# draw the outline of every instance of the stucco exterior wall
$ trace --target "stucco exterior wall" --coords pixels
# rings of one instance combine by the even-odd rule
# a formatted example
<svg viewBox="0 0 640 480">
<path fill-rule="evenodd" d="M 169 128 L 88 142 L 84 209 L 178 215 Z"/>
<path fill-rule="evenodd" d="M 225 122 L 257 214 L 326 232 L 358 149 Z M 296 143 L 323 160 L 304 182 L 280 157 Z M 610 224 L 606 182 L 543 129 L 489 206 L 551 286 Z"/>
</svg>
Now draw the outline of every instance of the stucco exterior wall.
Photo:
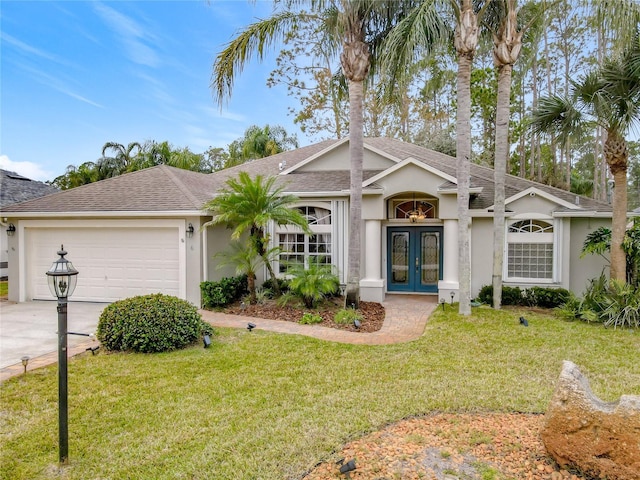
<svg viewBox="0 0 640 480">
<path fill-rule="evenodd" d="M 605 274 L 608 278 L 609 270 L 607 261 L 598 255 L 588 255 L 581 259 L 581 252 L 584 241 L 588 235 L 601 226 L 611 228 L 611 219 L 575 218 L 570 220 L 571 241 L 569 255 L 567 258 L 569 270 L 569 289 L 580 296 L 584 293 L 590 279 L 596 278 L 600 276 L 604 269 Z"/>
<path fill-rule="evenodd" d="M 493 218 L 473 218 L 470 231 L 471 235 L 470 245 L 471 251 L 471 297 L 473 298 L 477 296 L 482 286 L 492 284 L 493 260 L 494 245 L 493 240 Z"/>
<path fill-rule="evenodd" d="M 516 214 L 520 214 L 537 213 L 549 216 L 552 216 L 553 212 L 558 208 L 557 204 L 539 195 L 526 195 L 516 200 L 511 202 L 506 205 L 507 210 L 511 210 Z"/>
<path fill-rule="evenodd" d="M 344 143 L 320 159 L 314 160 L 305 165 L 299 167 L 297 170 L 301 172 L 308 171 L 326 171 L 349 170 L 349 148 L 347 143 Z M 393 165 L 393 161 L 377 153 L 365 148 L 363 160 L 363 170 L 383 170 Z"/>
</svg>

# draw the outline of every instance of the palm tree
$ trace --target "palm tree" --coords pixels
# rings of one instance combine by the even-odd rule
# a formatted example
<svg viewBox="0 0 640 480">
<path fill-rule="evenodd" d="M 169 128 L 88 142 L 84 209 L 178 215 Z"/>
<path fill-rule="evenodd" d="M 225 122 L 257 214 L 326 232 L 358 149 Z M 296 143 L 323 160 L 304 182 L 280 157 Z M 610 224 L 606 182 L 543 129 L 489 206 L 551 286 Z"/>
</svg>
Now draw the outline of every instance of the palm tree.
<svg viewBox="0 0 640 480">
<path fill-rule="evenodd" d="M 477 2 L 479 8 L 474 8 L 474 3 L 470 0 L 424 0 L 400 22 L 387 38 L 384 61 L 391 72 L 403 72 L 408 59 L 427 50 L 434 44 L 450 41 L 440 5 L 449 6 L 455 18 L 454 45 L 458 59 L 457 86 L 456 141 L 456 164 L 458 188 L 457 204 L 458 208 L 459 276 L 459 313 L 467 315 L 471 314 L 470 297 L 471 276 L 470 267 L 469 222 L 469 199 L 471 143 L 471 90 L 471 68 L 479 36 L 479 23 L 489 2 Z"/>
<path fill-rule="evenodd" d="M 627 183 L 628 155 L 627 142 L 625 136 L 632 127 L 637 126 L 640 121 L 640 45 L 637 37 L 632 46 L 621 55 L 608 61 L 574 83 L 570 98 L 554 96 L 541 99 L 538 109 L 533 113 L 532 124 L 537 131 L 557 134 L 561 141 L 568 142 L 572 135 L 591 122 L 603 128 L 606 133 L 604 148 L 604 156 L 614 181 L 610 278 L 625 281 L 625 257 L 622 244 L 625 233 L 627 208 Z"/>
<path fill-rule="evenodd" d="M 487 11 L 487 24 L 492 34 L 494 47 L 493 52 L 494 62 L 498 71 L 498 82 L 496 116 L 494 171 L 494 249 L 492 282 L 493 288 L 493 307 L 499 309 L 501 305 L 503 260 L 504 256 L 505 190 L 505 176 L 507 171 L 510 147 L 509 133 L 511 82 L 513 66 L 518 59 L 521 51 L 524 32 L 539 18 L 543 11 L 539 11 L 524 28 L 518 30 L 518 17 L 519 9 L 517 5 L 517 0 L 494 0 Z"/>
<path fill-rule="evenodd" d="M 106 153 L 109 149 L 115 152 L 115 157 L 107 157 L 115 159 L 113 166 L 115 174 L 109 176 L 116 176 L 124 173 L 133 171 L 138 169 L 135 164 L 135 159 L 136 155 L 133 155 L 133 150 L 137 148 L 137 154 L 140 154 L 143 150 L 142 146 L 137 142 L 131 142 L 126 147 L 121 144 L 113 142 L 108 142 L 104 144 L 102 151 L 102 156 L 106 157 Z"/>
<path fill-rule="evenodd" d="M 210 212 L 214 217 L 204 226 L 224 224 L 233 228 L 232 239 L 236 240 L 249 230 L 249 240 L 256 252 L 262 259 L 267 268 L 274 287 L 275 293 L 279 295 L 279 287 L 271 261 L 273 250 L 269 248 L 270 237 L 265 231 L 270 222 L 274 222 L 279 225 L 294 225 L 300 227 L 305 233 L 310 234 L 307 220 L 297 209 L 291 208 L 299 200 L 295 196 L 283 193 L 284 186 L 275 186 L 276 177 L 272 176 L 266 177 L 259 175 L 252 179 L 247 172 L 239 172 L 238 177 L 229 178 L 226 183 L 227 187 L 223 188 L 216 197 L 204 204 L 203 209 Z"/>
<path fill-rule="evenodd" d="M 289 149 L 298 147 L 298 142 L 296 136 L 289 136 L 284 128 L 278 125 L 272 126 L 267 124 L 262 128 L 254 125 L 248 128 L 245 133 L 242 151 L 244 159 L 252 159 L 261 158 L 279 153 Z"/>
<path fill-rule="evenodd" d="M 415 3 L 411 1 L 381 0 L 374 2 L 367 0 L 289 0 L 284 3 L 289 9 L 308 2 L 312 13 L 288 10 L 274 14 L 271 18 L 251 24 L 233 40 L 226 47 L 217 57 L 214 65 L 213 86 L 219 103 L 230 95 L 235 75 L 255 53 L 262 59 L 266 48 L 292 31 L 297 22 L 314 22 L 326 32 L 336 50 L 341 49 L 340 60 L 344 76 L 348 81 L 349 97 L 350 204 L 347 285 L 345 296 L 346 303 L 358 307 L 360 274 L 362 206 L 363 124 L 362 110 L 364 81 L 371 66 L 370 46 L 375 50 L 388 30 L 404 13 L 407 7 Z"/>
<path fill-rule="evenodd" d="M 253 243 L 245 243 L 238 241 L 230 242 L 230 248 L 226 251 L 219 252 L 215 257 L 221 259 L 217 267 L 220 268 L 227 265 L 231 265 L 236 266 L 236 275 L 247 275 L 247 283 L 251 304 L 257 304 L 256 285 L 256 273 L 263 263 L 263 258 L 257 252 Z"/>
</svg>

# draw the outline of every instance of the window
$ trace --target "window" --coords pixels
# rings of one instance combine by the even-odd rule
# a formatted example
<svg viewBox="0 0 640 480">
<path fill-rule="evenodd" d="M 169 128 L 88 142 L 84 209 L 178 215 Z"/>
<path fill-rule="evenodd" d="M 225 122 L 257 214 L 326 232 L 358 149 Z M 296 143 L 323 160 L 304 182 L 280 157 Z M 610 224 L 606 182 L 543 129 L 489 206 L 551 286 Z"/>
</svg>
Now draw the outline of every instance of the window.
<svg viewBox="0 0 640 480">
<path fill-rule="evenodd" d="M 404 198 L 395 198 L 389 202 L 389 210 L 388 212 L 389 218 L 396 219 L 409 219 L 412 214 L 417 215 L 419 219 L 429 219 L 436 218 L 437 212 L 437 199 L 424 198 L 414 198 L 410 199 Z"/>
<path fill-rule="evenodd" d="M 331 209 L 318 206 L 303 206 L 298 208 L 301 214 L 306 217 L 313 235 L 306 235 L 289 226 L 277 232 L 278 245 L 281 250 L 278 260 L 278 272 L 284 275 L 292 265 L 301 264 L 307 265 L 312 258 L 324 264 L 332 264 Z"/>
<path fill-rule="evenodd" d="M 533 219 L 513 221 L 508 227 L 507 236 L 507 256 L 506 275 L 508 279 L 543 281 L 552 281 L 554 277 L 554 225 L 546 221 Z"/>
</svg>

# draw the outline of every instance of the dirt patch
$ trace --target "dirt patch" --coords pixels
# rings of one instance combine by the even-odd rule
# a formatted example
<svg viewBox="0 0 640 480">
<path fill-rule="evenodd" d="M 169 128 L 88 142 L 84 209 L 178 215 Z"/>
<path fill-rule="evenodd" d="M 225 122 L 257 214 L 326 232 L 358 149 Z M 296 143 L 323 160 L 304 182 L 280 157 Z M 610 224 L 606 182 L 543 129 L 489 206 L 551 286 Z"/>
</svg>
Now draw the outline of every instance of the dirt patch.
<svg viewBox="0 0 640 480">
<path fill-rule="evenodd" d="M 304 480 L 325 480 L 345 478 L 339 471 L 338 459 L 355 460 L 357 469 L 350 473 L 351 479 L 382 480 L 403 480 L 424 479 L 447 480 L 463 479 L 467 480 L 484 479 L 498 480 L 515 479 L 540 480 L 583 480 L 587 478 L 557 467 L 551 458 L 547 455 L 539 435 L 544 419 L 543 415 L 525 414 L 436 414 L 402 421 L 347 444 L 328 461 L 319 465 L 306 476 Z"/>
<path fill-rule="evenodd" d="M 368 333 L 378 331 L 382 327 L 385 316 L 385 309 L 381 304 L 373 302 L 361 302 L 358 311 L 362 318 L 360 327 L 356 328 L 352 323 L 343 326 L 333 321 L 334 316 L 343 306 L 343 298 L 333 298 L 325 300 L 317 309 L 308 309 L 298 305 L 278 306 L 274 300 L 268 300 L 263 303 L 254 305 L 236 303 L 226 308 L 225 313 L 266 319 L 287 321 L 298 323 L 306 312 L 322 316 L 322 322 L 317 325 L 348 331 Z"/>
</svg>

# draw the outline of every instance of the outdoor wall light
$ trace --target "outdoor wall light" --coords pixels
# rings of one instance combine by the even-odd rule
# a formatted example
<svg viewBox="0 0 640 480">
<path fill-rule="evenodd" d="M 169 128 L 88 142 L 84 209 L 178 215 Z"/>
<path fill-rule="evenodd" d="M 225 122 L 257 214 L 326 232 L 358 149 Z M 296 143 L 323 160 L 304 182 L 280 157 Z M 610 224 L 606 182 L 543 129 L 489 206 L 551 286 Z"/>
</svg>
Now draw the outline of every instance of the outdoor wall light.
<svg viewBox="0 0 640 480">
<path fill-rule="evenodd" d="M 209 335 L 204 335 L 203 340 L 204 348 L 206 348 L 210 347 L 211 343 L 211 339 Z"/>
<path fill-rule="evenodd" d="M 26 374 L 27 370 L 27 366 L 29 362 L 30 358 L 29 356 L 22 356 L 21 359 L 22 364 L 24 368 L 24 374 Z"/>
<path fill-rule="evenodd" d="M 257 326 L 253 323 L 248 323 L 247 326 L 247 330 L 250 332 Z"/>
<path fill-rule="evenodd" d="M 195 230 L 192 224 L 190 222 L 186 230 L 186 233 L 188 238 L 192 238 Z"/>
<path fill-rule="evenodd" d="M 8 224 L 6 232 L 9 237 L 10 235 L 10 237 L 14 235 L 16 231 L 16 228 L 14 224 L 10 223 L 11 224 Z"/>
<path fill-rule="evenodd" d="M 61 250 L 57 252 L 60 258 L 53 262 L 52 266 L 46 273 L 50 290 L 53 296 L 57 297 L 58 327 L 58 394 L 59 416 L 59 464 L 66 464 L 68 460 L 68 398 L 67 339 L 68 335 L 67 328 L 67 300 L 75 290 L 78 272 L 73 266 L 71 262 L 64 258 L 67 253 L 61 244 Z"/>
</svg>

